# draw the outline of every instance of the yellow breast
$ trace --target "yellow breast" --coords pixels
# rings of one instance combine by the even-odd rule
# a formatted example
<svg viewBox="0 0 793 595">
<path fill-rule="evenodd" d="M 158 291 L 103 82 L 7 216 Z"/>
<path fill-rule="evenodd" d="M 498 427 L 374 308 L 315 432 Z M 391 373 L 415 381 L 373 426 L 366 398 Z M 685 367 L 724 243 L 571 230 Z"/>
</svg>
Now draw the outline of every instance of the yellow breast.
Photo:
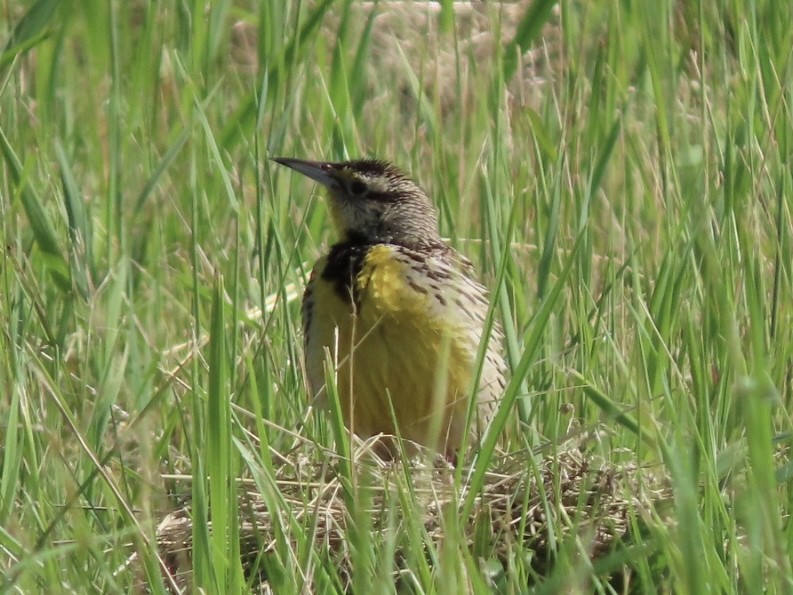
<svg viewBox="0 0 793 595">
<path fill-rule="evenodd" d="M 319 393 L 324 385 L 324 349 L 330 348 L 337 366 L 336 380 L 345 421 L 354 432 L 365 437 L 381 433 L 392 434 L 441 450 L 458 447 L 464 431 L 467 408 L 467 397 L 475 351 L 464 338 L 465 329 L 458 328 L 450 314 L 447 318 L 432 293 L 445 291 L 444 286 L 418 274 L 409 260 L 396 258 L 393 245 L 377 245 L 368 251 L 355 281 L 355 299 L 347 299 L 340 294 L 333 282 L 317 275 L 313 283 L 306 346 L 306 364 L 312 390 Z M 324 271 L 325 261 L 321 260 L 315 270 Z"/>
</svg>

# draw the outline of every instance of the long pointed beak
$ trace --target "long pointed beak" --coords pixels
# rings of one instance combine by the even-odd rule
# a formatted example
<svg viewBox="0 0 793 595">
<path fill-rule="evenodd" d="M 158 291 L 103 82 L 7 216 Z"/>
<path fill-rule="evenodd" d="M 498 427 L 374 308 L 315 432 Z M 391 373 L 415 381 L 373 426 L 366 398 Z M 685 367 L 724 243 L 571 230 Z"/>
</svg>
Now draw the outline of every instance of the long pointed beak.
<svg viewBox="0 0 793 595">
<path fill-rule="evenodd" d="M 326 162 L 319 162 L 288 158 L 278 157 L 271 160 L 288 167 L 310 178 L 327 187 L 331 187 L 336 181 L 333 175 L 334 169 L 334 164 Z"/>
</svg>

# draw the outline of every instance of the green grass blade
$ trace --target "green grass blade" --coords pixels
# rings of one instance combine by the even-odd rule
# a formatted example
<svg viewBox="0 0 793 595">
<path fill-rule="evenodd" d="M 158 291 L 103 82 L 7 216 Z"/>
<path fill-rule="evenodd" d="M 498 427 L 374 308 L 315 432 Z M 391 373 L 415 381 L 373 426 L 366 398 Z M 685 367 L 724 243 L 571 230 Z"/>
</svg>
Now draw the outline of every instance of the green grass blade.
<svg viewBox="0 0 793 595">
<path fill-rule="evenodd" d="M 557 4 L 556 0 L 535 0 L 527 9 L 524 15 L 518 24 L 515 36 L 506 46 L 504 50 L 502 68 L 503 73 L 502 77 L 505 82 L 511 81 L 517 70 L 520 55 L 531 47 L 552 15 L 552 10 Z"/>
<path fill-rule="evenodd" d="M 507 387 L 495 415 L 488 428 L 472 464 L 473 474 L 470 481 L 469 491 L 463 504 L 461 513 L 464 519 L 470 516 L 475 500 L 481 489 L 483 481 L 500 436 L 506 427 L 508 418 L 512 415 L 513 406 L 520 396 L 520 388 L 527 377 L 530 366 L 534 363 L 552 313 L 571 271 L 579 244 L 577 243 L 556 283 L 541 304 L 532 322 L 532 330 L 523 347 L 524 350 Z"/>
<path fill-rule="evenodd" d="M 90 219 L 67 157 L 60 141 L 56 141 L 55 148 L 56 154 L 61 170 L 61 179 L 64 195 L 71 247 L 72 267 L 72 277 L 78 290 L 83 297 L 88 297 L 89 280 L 93 272 L 93 256 L 92 252 L 93 238 Z"/>
<path fill-rule="evenodd" d="M 34 237 L 37 243 L 46 257 L 45 262 L 50 273 L 59 288 L 66 292 L 71 291 L 71 282 L 69 278 L 69 269 L 61 250 L 54 227 L 37 194 L 27 183 L 26 175 L 19 160 L 1 127 L 0 130 L 0 147 L 26 214 Z"/>
<path fill-rule="evenodd" d="M 0 56 L 0 70 L 20 54 L 27 51 L 45 39 L 48 34 L 48 27 L 52 20 L 60 3 L 58 0 L 37 0 L 17 23 Z"/>
<path fill-rule="evenodd" d="M 215 587 L 223 592 L 241 592 L 244 583 L 239 553 L 239 520 L 237 502 L 236 472 L 232 454 L 231 394 L 229 390 L 224 307 L 225 294 L 222 278 L 217 278 L 213 291 L 209 341 L 209 371 L 207 397 L 206 455 L 210 502 L 211 526 L 210 556 Z"/>
</svg>

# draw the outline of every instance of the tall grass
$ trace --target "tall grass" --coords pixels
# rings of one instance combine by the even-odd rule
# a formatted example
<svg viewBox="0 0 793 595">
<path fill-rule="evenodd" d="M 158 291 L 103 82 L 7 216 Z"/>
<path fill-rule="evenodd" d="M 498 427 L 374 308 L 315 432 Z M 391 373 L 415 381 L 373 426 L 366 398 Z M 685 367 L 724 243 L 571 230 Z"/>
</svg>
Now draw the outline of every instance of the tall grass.
<svg viewBox="0 0 793 595">
<path fill-rule="evenodd" d="M 3 252 L 0 270 L 0 590 L 33 591 L 127 591 L 145 580 L 156 592 L 168 588 L 156 547 L 155 524 L 183 502 L 191 501 L 193 584 L 214 593 L 246 589 L 240 561 L 238 478 L 251 479 L 273 516 L 272 550 L 253 561 L 277 591 L 341 590 L 348 578 L 356 592 L 393 590 L 394 552 L 405 552 L 400 585 L 415 592 L 609 590 L 606 569 L 629 563 L 636 588 L 690 593 L 793 589 L 790 460 L 793 359 L 793 7 L 777 0 L 552 2 L 470 5 L 464 3 L 246 2 L 5 1 L 0 23 L 0 224 Z M 674 498 L 636 527 L 634 545 L 601 562 L 584 555 L 585 538 L 559 538 L 549 572 L 538 575 L 520 544 L 513 544 L 505 566 L 466 532 L 467 516 L 448 514 L 442 544 L 430 540 L 410 477 L 385 502 L 385 529 L 377 530 L 369 513 L 374 488 L 365 472 L 342 466 L 340 482 L 352 522 L 342 546 L 354 564 L 349 578 L 315 538 L 321 511 L 285 498 L 276 484 L 282 457 L 315 444 L 313 464 L 330 465 L 347 447 L 338 419 L 316 410 L 306 397 L 301 374 L 300 290 L 315 259 L 333 238 L 326 211 L 311 182 L 275 169 L 267 157 L 280 155 L 332 159 L 375 154 L 409 169 L 437 201 L 444 235 L 473 261 L 493 293 L 493 316 L 503 327 L 512 376 L 501 410 L 468 475 L 449 479 L 473 488 L 456 509 L 469 512 L 496 450 L 526 449 L 526 474 L 573 436 L 587 452 L 651 477 L 668 476 Z M 119 571 L 135 552 L 138 571 Z"/>
</svg>

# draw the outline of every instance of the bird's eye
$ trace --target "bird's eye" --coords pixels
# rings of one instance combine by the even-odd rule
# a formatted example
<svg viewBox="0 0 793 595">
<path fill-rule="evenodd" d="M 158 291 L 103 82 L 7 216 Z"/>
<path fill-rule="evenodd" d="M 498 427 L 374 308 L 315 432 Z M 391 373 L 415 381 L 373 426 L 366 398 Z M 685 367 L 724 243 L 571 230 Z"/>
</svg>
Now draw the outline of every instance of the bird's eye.
<svg viewBox="0 0 793 595">
<path fill-rule="evenodd" d="M 354 180 L 349 184 L 349 189 L 352 194 L 356 196 L 359 196 L 365 193 L 367 189 L 367 187 L 365 183 L 359 180 Z"/>
</svg>

